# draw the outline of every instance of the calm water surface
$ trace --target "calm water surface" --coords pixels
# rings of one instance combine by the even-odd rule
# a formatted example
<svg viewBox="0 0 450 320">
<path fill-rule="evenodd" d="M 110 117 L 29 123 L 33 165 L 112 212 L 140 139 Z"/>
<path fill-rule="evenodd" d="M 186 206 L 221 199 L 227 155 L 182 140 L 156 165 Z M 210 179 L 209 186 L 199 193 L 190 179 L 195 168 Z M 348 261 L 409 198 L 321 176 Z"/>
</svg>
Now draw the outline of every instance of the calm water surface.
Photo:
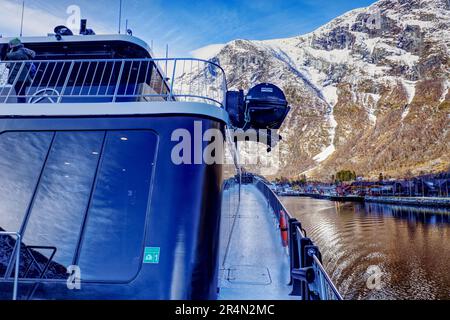
<svg viewBox="0 0 450 320">
<path fill-rule="evenodd" d="M 283 197 L 282 201 L 293 216 L 301 222 L 308 235 L 319 247 L 322 253 L 324 265 L 345 299 L 450 299 L 450 209 L 419 208 L 379 204 L 337 203 L 330 201 L 296 197 Z M 381 289 L 368 289 L 378 282 Z M 377 269 L 381 272 L 379 277 L 372 276 Z"/>
</svg>

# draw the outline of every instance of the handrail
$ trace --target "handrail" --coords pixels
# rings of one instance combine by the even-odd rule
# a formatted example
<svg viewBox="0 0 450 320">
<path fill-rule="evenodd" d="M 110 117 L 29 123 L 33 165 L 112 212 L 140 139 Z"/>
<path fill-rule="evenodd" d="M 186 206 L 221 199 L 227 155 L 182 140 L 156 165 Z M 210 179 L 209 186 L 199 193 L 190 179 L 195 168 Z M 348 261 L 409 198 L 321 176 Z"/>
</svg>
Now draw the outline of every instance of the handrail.
<svg viewBox="0 0 450 320">
<path fill-rule="evenodd" d="M 138 101 L 142 102 L 159 101 L 191 101 L 211 104 L 224 108 L 227 86 L 225 73 L 219 64 L 207 60 L 192 58 L 159 58 L 157 59 L 96 59 L 74 60 L 38 60 L 16 61 L 0 61 L 0 103 L 64 103 L 121 102 Z M 159 66 L 164 61 L 171 68 L 167 73 L 172 76 L 168 79 Z"/>
<path fill-rule="evenodd" d="M 265 197 L 279 221 L 281 211 L 290 219 L 288 225 L 290 261 L 291 271 L 291 282 L 293 289 L 291 294 L 301 296 L 303 300 L 344 300 L 323 266 L 319 249 L 307 236 L 301 224 L 297 219 L 293 218 L 274 192 L 267 185 L 262 179 L 254 176 L 254 183 Z"/>
<path fill-rule="evenodd" d="M 24 273 L 23 278 L 27 278 L 30 269 L 34 262 L 36 266 L 40 273 L 38 278 L 40 279 L 43 278 L 51 263 L 57 251 L 57 248 L 53 246 L 25 246 L 26 252 L 29 257 L 31 257 L 31 261 L 28 266 L 25 272 Z M 52 252 L 49 257 L 48 260 L 43 269 L 42 270 L 31 251 L 32 250 L 37 250 L 35 249 L 48 250 L 52 250 Z"/>
<path fill-rule="evenodd" d="M 333 282 L 324 268 L 321 262 L 318 257 L 317 257 L 314 253 L 313 258 L 315 262 L 315 266 L 317 266 L 320 270 L 321 276 L 322 274 L 325 278 L 325 279 L 336 297 L 339 298 L 336 300 L 343 300 L 343 298 L 341 295 Z"/>
<path fill-rule="evenodd" d="M 16 236 L 16 241 L 15 245 L 13 249 L 13 252 L 15 252 L 15 272 L 14 276 L 13 295 L 12 300 L 17 300 L 18 287 L 19 271 L 20 256 L 21 246 L 21 237 L 20 233 L 16 232 L 12 232 L 0 231 L 0 235 L 12 236 Z"/>
</svg>

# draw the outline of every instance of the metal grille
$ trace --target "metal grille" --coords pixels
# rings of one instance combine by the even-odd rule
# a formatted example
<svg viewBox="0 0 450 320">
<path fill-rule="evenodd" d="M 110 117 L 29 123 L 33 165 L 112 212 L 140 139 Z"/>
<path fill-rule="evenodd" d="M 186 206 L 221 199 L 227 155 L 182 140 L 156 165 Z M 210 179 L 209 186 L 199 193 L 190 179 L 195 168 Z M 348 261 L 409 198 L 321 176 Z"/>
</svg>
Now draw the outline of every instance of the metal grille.
<svg viewBox="0 0 450 320">
<path fill-rule="evenodd" d="M 0 62 L 0 103 L 73 103 L 149 101 L 188 101 L 208 103 L 223 107 L 226 91 L 226 80 L 224 70 L 218 65 L 209 61 L 197 59 L 172 59 L 78 60 L 60 60 L 4 61 Z M 164 64 L 166 73 L 159 66 Z"/>
</svg>

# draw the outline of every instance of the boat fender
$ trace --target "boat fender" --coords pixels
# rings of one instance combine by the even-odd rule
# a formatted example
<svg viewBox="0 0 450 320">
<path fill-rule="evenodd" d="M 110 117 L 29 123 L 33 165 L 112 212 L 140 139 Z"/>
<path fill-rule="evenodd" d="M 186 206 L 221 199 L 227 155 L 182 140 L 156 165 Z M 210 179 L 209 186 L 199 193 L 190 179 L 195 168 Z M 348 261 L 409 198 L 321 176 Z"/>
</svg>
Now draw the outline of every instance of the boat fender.
<svg viewBox="0 0 450 320">
<path fill-rule="evenodd" d="M 285 214 L 283 210 L 280 210 L 280 228 L 282 243 L 283 247 L 287 247 L 288 245 L 288 228 L 286 219 Z"/>
</svg>

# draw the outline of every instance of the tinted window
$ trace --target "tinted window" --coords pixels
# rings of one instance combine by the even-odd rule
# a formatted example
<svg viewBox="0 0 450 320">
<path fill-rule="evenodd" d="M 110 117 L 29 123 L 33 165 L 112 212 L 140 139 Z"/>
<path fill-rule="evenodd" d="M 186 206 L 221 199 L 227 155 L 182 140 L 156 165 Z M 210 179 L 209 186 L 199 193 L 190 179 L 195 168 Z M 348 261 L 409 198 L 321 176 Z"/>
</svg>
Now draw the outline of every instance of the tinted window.
<svg viewBox="0 0 450 320">
<path fill-rule="evenodd" d="M 44 275 L 49 278 L 67 278 L 66 268 L 73 263 L 75 251 L 77 246 L 82 224 L 87 208 L 105 132 L 57 132 L 40 182 L 30 216 L 23 237 L 23 241 L 29 249 L 27 253 L 28 257 L 36 261 L 22 267 L 20 277 L 39 277 L 44 270 L 47 263 L 49 263 L 48 270 Z M 55 248 L 41 249 L 42 246 Z"/>
<path fill-rule="evenodd" d="M 47 154 L 54 133 L 40 132 L 41 133 L 32 132 L 8 132 L 0 135 L 0 231 L 19 232 L 24 217 L 26 213 L 35 188 Z M 7 236 L 0 236 L 0 276 L 3 276 L 10 257 L 10 253 L 15 243 L 14 238 Z"/>
<path fill-rule="evenodd" d="M 105 147 L 89 212 L 80 254 L 79 263 L 82 280 L 127 281 L 134 277 L 142 261 L 143 240 L 152 168 L 157 139 L 154 133 L 138 131 L 108 132 Z"/>
<path fill-rule="evenodd" d="M 0 136 L 0 226 L 1 230 L 18 231 L 24 223 L 21 257 L 20 277 L 33 278 L 67 278 L 66 268 L 77 259 L 76 254 L 80 252 L 79 258 L 75 263 L 81 266 L 83 279 L 122 281 L 132 279 L 141 263 L 145 220 L 153 161 L 157 138 L 153 133 L 144 131 L 119 132 L 107 132 L 8 133 Z M 0 238 L 0 275 L 4 275 L 15 243 L 14 237 L 4 236 Z M 29 210 L 28 221 L 24 221 Z"/>
<path fill-rule="evenodd" d="M 0 228 L 7 231 L 19 231 L 22 221 L 27 209 L 45 160 L 52 137 L 54 133 L 18 132 L 9 132 L 0 135 Z"/>
</svg>

